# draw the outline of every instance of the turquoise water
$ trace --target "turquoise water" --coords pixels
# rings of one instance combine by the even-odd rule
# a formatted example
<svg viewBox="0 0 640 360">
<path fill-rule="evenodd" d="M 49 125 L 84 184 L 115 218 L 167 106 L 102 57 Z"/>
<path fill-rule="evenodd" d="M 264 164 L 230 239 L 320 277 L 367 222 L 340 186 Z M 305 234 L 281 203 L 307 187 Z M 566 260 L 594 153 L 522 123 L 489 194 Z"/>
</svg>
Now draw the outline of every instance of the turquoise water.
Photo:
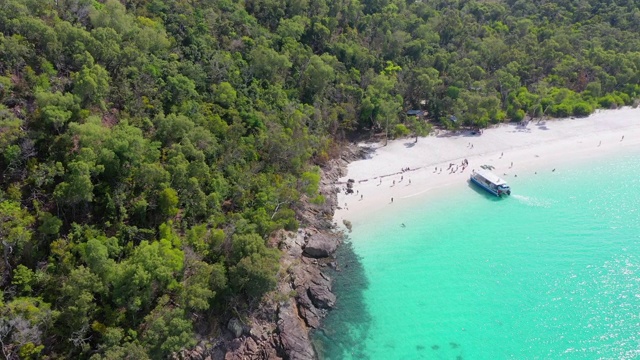
<svg viewBox="0 0 640 360">
<path fill-rule="evenodd" d="M 349 242 L 340 249 L 339 258 L 343 270 L 333 274 L 339 307 L 330 313 L 323 328 L 314 335 L 320 353 L 327 359 L 628 359 L 640 357 L 640 168 L 637 156 L 628 156 L 612 161 L 600 160 L 568 169 L 509 179 L 514 195 L 502 200 L 492 198 L 470 186 L 452 195 L 378 214 L 355 226 Z"/>
</svg>

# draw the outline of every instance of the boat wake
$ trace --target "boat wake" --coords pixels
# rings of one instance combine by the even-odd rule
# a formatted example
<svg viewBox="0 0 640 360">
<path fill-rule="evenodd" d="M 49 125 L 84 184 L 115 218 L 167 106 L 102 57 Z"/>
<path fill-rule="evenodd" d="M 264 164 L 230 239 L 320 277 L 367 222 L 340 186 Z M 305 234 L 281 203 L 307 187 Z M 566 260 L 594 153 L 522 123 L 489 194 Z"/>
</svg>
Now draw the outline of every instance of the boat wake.
<svg viewBox="0 0 640 360">
<path fill-rule="evenodd" d="M 548 199 L 543 199 L 520 195 L 514 194 L 516 195 L 511 195 L 511 198 L 513 198 L 517 200 L 523 204 L 532 207 L 538 207 L 547 208 L 551 207 L 552 203 L 553 203 L 552 200 Z"/>
</svg>

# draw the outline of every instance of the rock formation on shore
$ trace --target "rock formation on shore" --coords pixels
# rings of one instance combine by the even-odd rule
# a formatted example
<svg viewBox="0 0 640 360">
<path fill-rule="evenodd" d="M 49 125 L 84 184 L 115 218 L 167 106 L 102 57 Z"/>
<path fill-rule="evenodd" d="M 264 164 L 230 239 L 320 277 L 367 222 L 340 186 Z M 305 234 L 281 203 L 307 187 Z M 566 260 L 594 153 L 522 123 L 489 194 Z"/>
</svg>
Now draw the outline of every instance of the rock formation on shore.
<svg viewBox="0 0 640 360">
<path fill-rule="evenodd" d="M 322 319 L 336 303 L 336 297 L 331 290 L 331 278 L 324 273 L 323 269 L 335 262 L 334 255 L 343 236 L 337 232 L 333 223 L 333 215 L 337 205 L 337 189 L 335 185 L 338 179 L 345 176 L 346 164 L 364 155 L 356 146 L 345 148 L 342 158 L 333 160 L 321 169 L 322 173 L 320 189 L 326 200 L 324 204 L 316 205 L 306 201 L 304 207 L 298 214 L 304 227 L 295 232 L 281 231 L 274 235 L 271 242 L 277 244 L 283 252 L 281 267 L 286 273 L 278 284 L 278 296 L 266 302 L 257 310 L 245 319 L 231 318 L 226 325 L 226 332 L 217 342 L 203 341 L 193 349 L 174 354 L 174 359 L 204 360 L 285 359 L 297 360 L 316 359 L 317 355 L 311 342 L 309 331 L 320 327 Z"/>
</svg>

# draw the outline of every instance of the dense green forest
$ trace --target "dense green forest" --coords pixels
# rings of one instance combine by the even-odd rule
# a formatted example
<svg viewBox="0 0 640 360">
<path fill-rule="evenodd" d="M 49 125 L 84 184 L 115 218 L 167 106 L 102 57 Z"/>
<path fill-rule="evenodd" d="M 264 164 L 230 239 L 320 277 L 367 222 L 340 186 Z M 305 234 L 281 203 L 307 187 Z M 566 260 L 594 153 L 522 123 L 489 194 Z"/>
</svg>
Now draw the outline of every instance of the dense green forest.
<svg viewBox="0 0 640 360">
<path fill-rule="evenodd" d="M 161 358 L 195 343 L 196 333 L 216 335 L 222 321 L 256 307 L 280 277 L 279 252 L 267 239 L 278 229 L 296 230 L 302 200 L 320 204 L 325 200 L 318 192 L 319 167 L 339 152 L 339 143 L 352 134 L 401 136 L 426 133 L 431 123 L 449 127 L 478 126 L 539 116 L 584 116 L 597 109 L 633 104 L 640 94 L 640 0 L 495 0 L 489 1 L 329 0 L 0 0 L 0 253 L 0 342 L 2 358 Z M 407 109 L 428 110 L 429 124 L 404 114 Z"/>
</svg>

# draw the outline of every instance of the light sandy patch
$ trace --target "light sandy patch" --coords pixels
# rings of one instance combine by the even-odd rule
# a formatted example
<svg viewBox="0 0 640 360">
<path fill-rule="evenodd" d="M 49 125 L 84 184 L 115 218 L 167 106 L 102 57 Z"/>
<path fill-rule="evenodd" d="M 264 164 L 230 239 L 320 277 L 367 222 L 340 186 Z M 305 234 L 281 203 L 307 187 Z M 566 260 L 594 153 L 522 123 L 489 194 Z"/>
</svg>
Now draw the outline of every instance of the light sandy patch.
<svg viewBox="0 0 640 360">
<path fill-rule="evenodd" d="M 640 109 L 624 108 L 617 110 L 601 110 L 586 118 L 578 118 L 537 121 L 532 121 L 525 125 L 507 124 L 484 130 L 481 135 L 468 132 L 442 133 L 419 139 L 416 144 L 413 139 L 402 139 L 389 142 L 387 146 L 380 144 L 359 144 L 372 149 L 369 158 L 349 163 L 347 176 L 339 180 L 338 208 L 334 216 L 335 222 L 341 227 L 345 219 L 363 224 L 368 214 L 391 209 L 409 201 L 428 201 L 429 195 L 468 188 L 469 173 L 483 165 L 495 166 L 494 172 L 508 181 L 515 176 L 529 176 L 539 172 L 559 171 L 569 163 L 587 161 L 593 157 L 612 156 L 617 153 L 640 153 Z M 345 194 L 347 179 L 354 179 L 354 194 Z M 464 170 L 461 165 L 465 158 L 469 164 Z M 513 189 L 515 195 L 519 189 Z"/>
</svg>

